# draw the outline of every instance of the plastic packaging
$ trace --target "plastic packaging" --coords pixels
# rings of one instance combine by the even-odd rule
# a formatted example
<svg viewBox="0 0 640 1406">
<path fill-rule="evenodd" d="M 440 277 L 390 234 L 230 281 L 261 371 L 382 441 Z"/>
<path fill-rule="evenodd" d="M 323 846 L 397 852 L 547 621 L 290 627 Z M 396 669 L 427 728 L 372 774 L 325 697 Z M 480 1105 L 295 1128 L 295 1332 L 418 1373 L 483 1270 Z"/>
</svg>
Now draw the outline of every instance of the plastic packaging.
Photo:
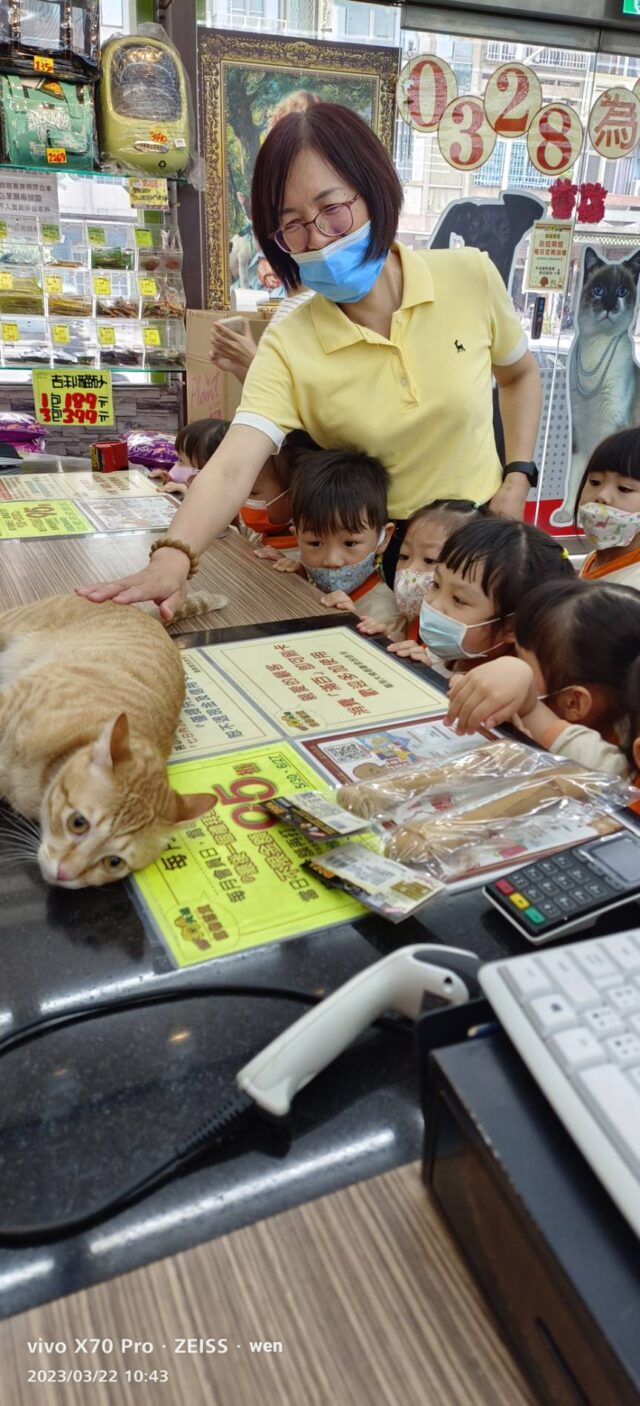
<svg viewBox="0 0 640 1406">
<path fill-rule="evenodd" d="M 615 831 L 619 825 L 607 811 L 606 804 L 592 804 L 561 794 L 560 788 L 553 795 L 557 783 L 551 783 L 546 800 L 539 800 L 532 813 L 515 815 L 511 810 L 489 817 L 473 819 L 470 815 L 454 814 L 440 817 L 421 833 L 416 830 L 396 829 L 386 840 L 384 851 L 388 857 L 412 866 L 445 884 L 467 879 L 481 879 L 487 873 L 503 867 L 526 863 L 530 858 Z"/>
<path fill-rule="evenodd" d="M 140 321 L 135 319 L 111 317 L 107 319 L 98 319 L 96 323 L 98 350 L 101 367 L 142 367 L 144 351 Z"/>
<path fill-rule="evenodd" d="M 192 160 L 192 140 L 196 129 L 188 79 L 179 53 L 162 27 L 154 24 L 140 25 L 138 33 L 110 38 L 102 48 L 102 77 L 99 87 L 98 110 L 102 159 L 120 169 L 156 176 L 170 176 L 186 172 Z"/>
<path fill-rule="evenodd" d="M 184 366 L 186 361 L 186 329 L 183 321 L 173 320 L 142 322 L 142 337 L 144 348 L 144 363 L 146 368 L 161 370 Z"/>
<path fill-rule="evenodd" d="M 70 318 L 50 316 L 50 331 L 53 357 L 56 365 L 69 366 L 95 366 L 97 362 L 96 328 L 92 320 L 78 317 Z"/>
<path fill-rule="evenodd" d="M 179 274 L 158 275 L 148 275 L 138 274 L 138 285 L 141 302 L 141 317 L 146 320 L 184 319 L 186 308 L 186 300 L 182 279 Z"/>
<path fill-rule="evenodd" d="M 138 227 L 133 231 L 137 257 L 137 268 L 140 274 L 153 274 L 157 272 L 181 272 L 183 258 L 183 251 L 179 231 L 174 228 L 154 227 Z"/>
<path fill-rule="evenodd" d="M 44 304 L 42 285 L 42 277 L 39 269 L 31 267 L 20 267 L 0 271 L 0 316 L 5 317 L 32 316 L 44 313 Z"/>
<path fill-rule="evenodd" d="M 47 75 L 26 77 L 13 73 L 0 77 L 0 156 L 12 164 L 49 170 L 92 171 L 96 160 L 95 123 L 92 88 L 86 84 L 61 82 Z"/>
<path fill-rule="evenodd" d="M 43 266 L 53 264 L 59 267 L 86 268 L 88 264 L 88 255 L 84 222 L 77 220 L 65 220 L 52 223 L 41 219 L 39 226 L 40 247 Z"/>
<path fill-rule="evenodd" d="M 10 232 L 6 238 L 0 238 L 0 270 L 20 266 L 27 267 L 40 266 L 40 248 L 37 242 L 17 237 L 12 237 Z"/>
<path fill-rule="evenodd" d="M 94 271 L 91 276 L 92 287 L 95 298 L 95 313 L 98 318 L 135 320 L 139 319 L 139 295 L 136 275 L 125 272 Z"/>
<path fill-rule="evenodd" d="M 136 252 L 133 237 L 133 229 L 130 225 L 108 222 L 97 224 L 87 222 L 86 232 L 91 268 L 119 271 L 131 271 L 135 268 Z"/>
<path fill-rule="evenodd" d="M 572 764 L 545 752 L 539 752 L 523 744 L 504 739 L 456 753 L 439 765 L 428 763 L 406 767 L 383 768 L 379 779 L 343 786 L 338 790 L 336 799 L 340 805 L 367 820 L 392 820 L 411 802 L 421 802 L 428 814 L 439 814 L 452 809 L 478 803 L 485 796 L 498 795 L 519 785 L 522 780 L 538 777 L 543 773 L 561 768 L 573 771 Z"/>
<path fill-rule="evenodd" d="M 128 450 L 130 463 L 139 464 L 151 468 L 169 468 L 176 462 L 176 451 L 174 441 L 159 433 L 137 431 L 130 433 L 127 437 Z"/>
<path fill-rule="evenodd" d="M 46 267 L 43 273 L 44 290 L 47 296 L 47 308 L 50 319 L 67 317 L 90 318 L 93 312 L 92 292 L 89 274 L 84 270 L 72 267 L 51 265 Z"/>
<path fill-rule="evenodd" d="M 34 366 L 49 366 L 51 362 L 51 350 L 48 324 L 44 316 L 16 317 L 0 315 L 0 341 L 2 349 L 2 362 L 4 366 L 28 368 Z"/>
<path fill-rule="evenodd" d="M 0 413 L 0 439 L 5 442 L 14 443 L 44 439 L 46 432 L 45 427 L 39 424 L 33 416 L 8 411 Z"/>
<path fill-rule="evenodd" d="M 34 74 L 34 57 L 49 59 L 54 74 L 59 77 L 87 76 L 94 79 L 99 72 L 100 0 L 2 0 L 0 7 L 0 42 L 3 58 L 13 71 Z"/>
</svg>

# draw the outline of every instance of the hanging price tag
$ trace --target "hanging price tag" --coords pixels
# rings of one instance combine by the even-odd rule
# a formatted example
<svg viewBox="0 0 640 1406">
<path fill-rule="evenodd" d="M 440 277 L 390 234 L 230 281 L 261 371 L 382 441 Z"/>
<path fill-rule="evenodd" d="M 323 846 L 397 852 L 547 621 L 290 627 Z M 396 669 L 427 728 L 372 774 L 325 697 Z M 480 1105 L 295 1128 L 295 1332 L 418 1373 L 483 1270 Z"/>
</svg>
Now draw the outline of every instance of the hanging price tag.
<svg viewBox="0 0 640 1406">
<path fill-rule="evenodd" d="M 43 243 L 48 244 L 61 243 L 61 238 L 60 225 L 52 223 L 41 224 L 40 230 Z"/>
<path fill-rule="evenodd" d="M 13 280 L 13 275 L 4 271 L 0 271 L 0 290 L 8 290 L 12 289 L 14 285 Z"/>
<path fill-rule="evenodd" d="M 115 345 L 115 329 L 111 327 L 99 326 L 98 329 L 98 344 L 104 347 Z"/>
<path fill-rule="evenodd" d="M 106 296 L 110 295 L 112 290 L 111 285 L 111 278 L 107 275 L 99 275 L 93 277 L 92 284 L 95 296 Z"/>
<path fill-rule="evenodd" d="M 0 220 L 0 239 L 6 239 L 8 235 L 8 227 L 6 222 Z"/>
<path fill-rule="evenodd" d="M 18 324 L 14 322 L 3 322 L 1 326 L 1 332 L 3 341 L 8 342 L 17 342 L 19 339 L 19 333 Z"/>
<path fill-rule="evenodd" d="M 140 249 L 143 248 L 153 248 L 153 238 L 151 230 L 145 229 L 137 229 L 134 231 L 136 247 Z"/>
<path fill-rule="evenodd" d="M 54 61 L 51 56 L 41 55 L 34 55 L 33 62 L 34 71 L 42 73 L 52 73 L 54 70 Z"/>
<path fill-rule="evenodd" d="M 157 284 L 155 279 L 151 278 L 139 278 L 139 291 L 142 296 L 155 296 L 157 292 Z"/>
<path fill-rule="evenodd" d="M 105 226 L 87 225 L 87 232 L 89 244 L 95 246 L 103 246 L 107 244 Z"/>
<path fill-rule="evenodd" d="M 62 276 L 58 275 L 45 274 L 44 281 L 45 291 L 50 294 L 62 292 L 63 284 Z"/>
<path fill-rule="evenodd" d="M 143 328 L 143 341 L 146 346 L 161 346 L 161 337 L 159 329 L 154 327 Z"/>
<path fill-rule="evenodd" d="M 67 162 L 67 157 L 66 148 L 46 148 L 46 159 L 48 164 L 53 165 L 65 165 Z"/>
<path fill-rule="evenodd" d="M 168 194 L 168 187 L 166 178 L 130 178 L 129 183 L 129 197 L 132 208 L 153 209 L 167 209 L 169 205 Z"/>
<path fill-rule="evenodd" d="M 52 327 L 52 337 L 55 344 L 65 344 L 69 342 L 71 336 L 69 326 L 62 324 L 54 324 Z"/>
</svg>

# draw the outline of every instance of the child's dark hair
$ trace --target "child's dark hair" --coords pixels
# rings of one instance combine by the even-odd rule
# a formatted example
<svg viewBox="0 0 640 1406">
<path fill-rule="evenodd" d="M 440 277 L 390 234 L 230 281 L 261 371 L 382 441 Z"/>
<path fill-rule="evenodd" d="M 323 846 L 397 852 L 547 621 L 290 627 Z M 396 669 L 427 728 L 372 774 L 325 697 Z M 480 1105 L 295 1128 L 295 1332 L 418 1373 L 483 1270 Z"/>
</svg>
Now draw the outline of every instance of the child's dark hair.
<svg viewBox="0 0 640 1406">
<path fill-rule="evenodd" d="M 626 709 L 628 720 L 629 759 L 633 766 L 634 760 L 632 750 L 634 742 L 640 737 L 640 646 L 637 656 L 630 667 L 627 680 L 627 688 Z"/>
<path fill-rule="evenodd" d="M 495 614 L 501 621 L 513 614 L 525 595 L 541 582 L 553 578 L 576 577 L 566 549 L 559 542 L 534 526 L 492 515 L 472 521 L 458 528 L 446 541 L 439 562 L 453 572 L 469 576 L 476 565 L 481 564 L 480 587 L 493 601 Z"/>
<path fill-rule="evenodd" d="M 387 473 L 378 460 L 364 454 L 342 450 L 316 450 L 296 455 L 291 504 L 292 518 L 295 526 L 322 536 L 342 530 L 355 534 L 368 527 L 381 532 L 387 523 Z"/>
<path fill-rule="evenodd" d="M 614 583 L 592 582 L 577 578 L 572 581 L 547 581 L 531 590 L 516 610 L 515 631 L 517 644 L 534 655 L 540 667 L 547 692 L 553 693 L 565 687 L 599 685 L 607 690 L 622 715 L 625 711 L 625 696 L 630 668 L 640 653 L 640 591 Z"/>
<path fill-rule="evenodd" d="M 417 522 L 436 513 L 444 519 L 451 532 L 461 525 L 459 521 L 460 517 L 467 517 L 472 520 L 493 515 L 486 504 L 478 504 L 472 500 L 466 499 L 443 499 L 430 502 L 412 514 L 404 523 L 402 535 L 402 541 L 410 528 Z"/>
<path fill-rule="evenodd" d="M 607 437 L 594 450 L 583 473 L 576 495 L 574 507 L 574 520 L 576 520 L 581 496 L 589 476 L 593 474 L 616 473 L 624 477 L 640 481 L 640 428 L 632 428 L 619 431 Z"/>
<path fill-rule="evenodd" d="M 175 440 L 175 448 L 178 453 L 183 453 L 196 469 L 201 470 L 222 442 L 229 428 L 229 422 L 211 418 L 205 418 L 188 423 L 179 430 Z"/>
</svg>

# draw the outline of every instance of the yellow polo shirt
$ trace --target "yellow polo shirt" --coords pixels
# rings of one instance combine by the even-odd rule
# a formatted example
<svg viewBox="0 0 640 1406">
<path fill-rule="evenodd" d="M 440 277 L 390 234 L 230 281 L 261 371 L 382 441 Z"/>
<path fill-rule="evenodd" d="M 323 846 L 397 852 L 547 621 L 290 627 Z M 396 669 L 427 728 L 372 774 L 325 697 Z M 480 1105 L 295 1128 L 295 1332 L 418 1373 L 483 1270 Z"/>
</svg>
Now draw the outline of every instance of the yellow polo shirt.
<svg viewBox="0 0 640 1406">
<path fill-rule="evenodd" d="M 487 255 L 471 248 L 417 252 L 396 244 L 403 271 L 403 302 L 393 315 L 390 339 L 352 322 L 339 307 L 318 294 L 265 332 L 247 377 L 234 423 L 262 429 L 279 449 L 286 434 L 302 428 L 323 448 L 343 448 L 370 454 L 380 460 L 390 475 L 389 513 L 392 518 L 403 519 L 435 498 L 460 497 L 486 502 L 501 484 L 501 470 L 494 439 L 492 409 L 492 365 L 505 366 L 517 361 L 527 349 L 527 341 L 501 277 Z"/>
</svg>

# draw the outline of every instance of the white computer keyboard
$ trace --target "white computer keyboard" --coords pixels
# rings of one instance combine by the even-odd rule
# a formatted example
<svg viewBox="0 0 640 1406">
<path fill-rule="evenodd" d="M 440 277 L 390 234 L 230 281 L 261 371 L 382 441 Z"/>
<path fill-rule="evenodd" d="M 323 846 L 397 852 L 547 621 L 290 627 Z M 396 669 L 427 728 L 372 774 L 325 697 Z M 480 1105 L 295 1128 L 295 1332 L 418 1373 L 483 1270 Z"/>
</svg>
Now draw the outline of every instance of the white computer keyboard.
<svg viewBox="0 0 640 1406">
<path fill-rule="evenodd" d="M 480 969 L 479 981 L 499 1020 L 533 1076 L 592 1169 L 636 1233 L 640 1236 L 640 927 L 623 933 L 579 942 L 486 965 Z"/>
</svg>

